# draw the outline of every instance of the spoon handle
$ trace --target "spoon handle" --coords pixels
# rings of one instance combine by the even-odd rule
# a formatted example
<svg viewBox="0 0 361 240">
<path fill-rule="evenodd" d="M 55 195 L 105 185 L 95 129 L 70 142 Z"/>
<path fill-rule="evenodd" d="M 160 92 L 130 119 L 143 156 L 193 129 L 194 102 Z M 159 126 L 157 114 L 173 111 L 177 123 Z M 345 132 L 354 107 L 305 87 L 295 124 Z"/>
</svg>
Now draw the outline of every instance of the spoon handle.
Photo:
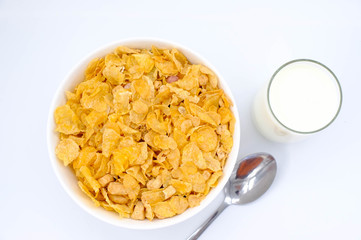
<svg viewBox="0 0 361 240">
<path fill-rule="evenodd" d="M 229 206 L 226 202 L 222 202 L 222 203 L 214 213 L 214 214 L 205 221 L 192 235 L 187 238 L 187 240 L 195 240 L 199 238 L 200 236 L 214 220 L 222 213 L 225 208 Z"/>
</svg>

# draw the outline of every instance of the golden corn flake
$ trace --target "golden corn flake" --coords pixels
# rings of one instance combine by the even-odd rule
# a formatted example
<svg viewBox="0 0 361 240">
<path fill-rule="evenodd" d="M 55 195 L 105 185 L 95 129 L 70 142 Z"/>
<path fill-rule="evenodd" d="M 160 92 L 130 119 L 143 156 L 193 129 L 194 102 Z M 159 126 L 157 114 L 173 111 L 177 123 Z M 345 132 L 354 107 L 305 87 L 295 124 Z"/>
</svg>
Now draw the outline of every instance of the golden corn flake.
<svg viewBox="0 0 361 240">
<path fill-rule="evenodd" d="M 230 109 L 225 107 L 222 107 L 218 109 L 218 113 L 220 114 L 221 120 L 221 124 L 226 124 L 232 120 L 233 119 L 233 115 Z"/>
<path fill-rule="evenodd" d="M 176 214 L 180 214 L 184 212 L 188 207 L 188 202 L 184 197 L 180 196 L 173 196 L 169 201 L 170 206 L 172 209 Z"/>
<path fill-rule="evenodd" d="M 111 195 L 110 193 L 109 198 L 109 199 L 115 203 L 122 204 L 127 204 L 129 199 L 123 196 L 117 195 Z"/>
<path fill-rule="evenodd" d="M 165 199 L 167 199 L 174 195 L 176 193 L 176 189 L 172 186 L 169 186 L 163 190 L 164 198 Z"/>
<path fill-rule="evenodd" d="M 132 83 L 132 87 L 134 87 L 135 92 L 143 99 L 145 100 L 150 99 L 154 97 L 154 86 L 151 80 L 148 78 L 144 76 L 142 77 L 144 78 L 135 80 Z"/>
<path fill-rule="evenodd" d="M 167 76 L 172 75 L 176 75 L 178 71 L 176 66 L 173 62 L 166 60 L 163 59 L 158 57 L 159 58 L 155 58 L 156 62 L 155 63 L 156 68 L 162 73 L 160 74 Z"/>
<path fill-rule="evenodd" d="M 79 156 L 73 163 L 73 168 L 75 169 L 79 169 L 83 166 L 88 166 L 96 157 L 97 150 L 93 147 L 84 147 L 80 152 Z"/>
<path fill-rule="evenodd" d="M 56 126 L 57 124 L 56 131 L 58 132 L 70 135 L 71 134 L 78 134 L 81 130 L 81 124 L 80 120 L 70 107 L 69 105 L 65 105 L 58 107 L 55 111 L 54 115 Z"/>
<path fill-rule="evenodd" d="M 97 207 L 100 205 L 98 200 L 96 200 L 95 196 L 92 195 L 92 194 L 87 188 L 81 181 L 78 181 L 78 185 L 81 190 L 90 198 L 91 198 L 94 203 Z"/>
<path fill-rule="evenodd" d="M 179 165 L 180 156 L 180 152 L 178 148 L 176 148 L 172 150 L 166 155 L 166 159 L 169 163 L 173 169 L 177 169 Z"/>
<path fill-rule="evenodd" d="M 131 218 L 138 220 L 144 220 L 145 218 L 145 211 L 144 211 L 145 209 L 143 203 L 140 201 L 138 201 L 134 208 L 132 215 L 131 213 Z"/>
<path fill-rule="evenodd" d="M 85 109 L 93 109 L 99 112 L 102 112 L 107 110 L 108 105 L 105 98 L 108 93 L 109 93 L 110 89 L 109 85 L 103 82 L 98 82 L 93 86 L 92 86 L 84 91 L 82 94 L 82 98 L 80 100 L 81 106 Z"/>
<path fill-rule="evenodd" d="M 87 80 L 91 79 L 97 75 L 100 72 L 104 65 L 104 59 L 96 58 L 92 60 L 91 60 L 87 67 L 87 69 L 85 71 L 85 80 Z"/>
<path fill-rule="evenodd" d="M 137 101 L 133 101 L 132 106 L 132 110 L 133 110 L 138 114 L 147 114 L 148 112 L 148 105 L 144 102 L 141 100 L 135 100 Z"/>
<path fill-rule="evenodd" d="M 138 165 L 127 169 L 126 172 L 127 173 L 137 180 L 137 181 L 143 185 L 146 185 L 146 180 L 147 180 L 143 173 L 142 173 L 139 165 Z"/>
<path fill-rule="evenodd" d="M 97 193 L 98 192 L 100 188 L 100 184 L 99 183 L 92 175 L 89 168 L 85 166 L 83 166 L 80 168 L 80 172 L 92 188 L 95 193 Z"/>
<path fill-rule="evenodd" d="M 108 163 L 109 161 L 109 159 L 98 153 L 97 154 L 97 158 L 100 158 L 100 163 L 98 167 L 94 166 L 93 165 L 95 172 L 93 177 L 97 179 L 100 178 L 110 172 Z"/>
<path fill-rule="evenodd" d="M 146 185 L 147 188 L 151 190 L 159 189 L 162 185 L 162 182 L 161 175 L 159 175 L 155 178 L 153 178 L 148 181 Z"/>
<path fill-rule="evenodd" d="M 134 57 L 138 63 L 140 68 L 144 73 L 148 73 L 153 69 L 154 65 L 154 60 L 153 60 L 151 55 L 147 54 L 133 54 Z"/>
<path fill-rule="evenodd" d="M 115 149 L 112 154 L 112 158 L 111 163 L 112 170 L 111 173 L 115 175 L 120 175 L 128 168 L 129 164 L 129 159 L 131 156 L 131 155 L 128 150 L 129 147 L 125 147 L 120 149 Z"/>
<path fill-rule="evenodd" d="M 86 122 L 86 126 L 90 126 L 88 127 L 92 129 L 100 124 L 104 123 L 107 119 L 108 116 L 107 116 L 106 112 L 98 112 L 94 110 L 93 109 L 85 118 Z"/>
<path fill-rule="evenodd" d="M 146 120 L 146 124 L 149 129 L 151 129 L 156 132 L 163 135 L 167 133 L 168 127 L 168 123 L 165 121 L 163 121 L 159 120 L 154 112 L 150 112 L 152 113 L 149 113 Z"/>
<path fill-rule="evenodd" d="M 168 201 L 164 202 L 160 202 L 154 205 L 154 209 L 153 210 L 156 216 L 160 219 L 168 218 L 174 216 L 176 214 L 174 210 L 171 207 Z"/>
<path fill-rule="evenodd" d="M 150 204 L 146 202 L 143 202 L 143 204 L 145 208 L 145 217 L 149 220 L 153 220 L 154 216 L 154 213 Z"/>
<path fill-rule="evenodd" d="M 208 123 L 212 125 L 213 126 L 217 126 L 217 124 L 211 116 L 204 109 L 193 103 L 189 103 L 189 108 L 191 113 L 196 116 L 199 117 L 200 120 L 206 123 Z"/>
<path fill-rule="evenodd" d="M 113 104 L 115 112 L 119 113 L 120 114 L 125 114 L 129 112 L 130 110 L 130 105 L 129 103 L 131 94 L 130 92 L 125 90 L 123 87 L 119 86 L 118 86 L 114 88 L 112 92 L 113 94 Z"/>
<path fill-rule="evenodd" d="M 170 185 L 172 185 L 180 195 L 189 194 L 192 190 L 192 184 L 187 182 L 178 180 L 177 179 L 173 179 L 170 181 Z"/>
<path fill-rule="evenodd" d="M 104 131 L 103 135 L 102 150 L 104 152 L 102 152 L 104 156 L 108 157 L 110 156 L 112 152 L 117 146 L 119 144 L 120 136 L 116 131 L 110 128 L 106 128 Z"/>
<path fill-rule="evenodd" d="M 207 152 L 209 152 L 215 150 L 218 144 L 217 133 L 216 135 L 215 129 L 212 128 L 208 126 L 204 126 L 196 130 L 191 136 L 191 141 L 194 141 L 202 151 Z"/>
<path fill-rule="evenodd" d="M 194 142 L 190 142 L 183 148 L 182 155 L 182 161 L 183 163 L 188 162 L 186 161 L 193 162 L 199 169 L 203 169 L 207 168 L 205 158 L 204 160 L 202 152 L 199 148 Z"/>
<path fill-rule="evenodd" d="M 187 208 L 198 206 L 211 189 L 215 187 L 223 174 L 223 167 L 232 148 L 235 119 L 231 109 L 232 104 L 229 99 L 218 86 L 218 78 L 211 70 L 202 65 L 191 64 L 183 54 L 176 49 L 160 49 L 153 46 L 150 50 L 129 48 L 125 46 L 120 46 L 111 53 L 102 58 L 94 58 L 85 69 L 83 81 L 71 91 L 65 91 L 67 102 L 55 110 L 54 118 L 60 141 L 55 150 L 56 155 L 65 165 L 69 165 L 74 171 L 77 178 L 79 187 L 96 205 L 117 213 L 121 217 L 139 220 L 165 219 L 184 212 Z"/>
<path fill-rule="evenodd" d="M 153 140 L 155 147 L 157 147 L 161 149 L 175 149 L 177 148 L 177 144 L 173 138 L 165 135 L 156 135 Z"/>
<path fill-rule="evenodd" d="M 140 190 L 140 186 L 138 182 L 135 178 L 128 174 L 125 174 L 123 178 L 124 178 L 123 181 L 124 186 L 126 189 L 128 195 L 131 201 L 136 199 L 138 195 Z"/>
<path fill-rule="evenodd" d="M 61 141 L 60 141 L 55 150 L 56 156 L 61 160 L 62 160 L 65 166 L 69 165 L 74 160 L 78 157 L 79 153 L 79 147 L 77 143 L 74 140 L 70 139 L 65 139 Z"/>
<path fill-rule="evenodd" d="M 199 205 L 202 200 L 203 200 L 204 196 L 200 195 L 192 195 L 194 194 L 188 196 L 188 203 L 190 207 L 195 207 Z"/>
<path fill-rule="evenodd" d="M 123 74 L 122 71 L 122 67 L 120 67 L 112 65 L 107 65 L 102 72 L 104 76 L 110 83 L 114 85 L 118 85 L 124 82 L 125 76 L 124 72 Z"/>
</svg>

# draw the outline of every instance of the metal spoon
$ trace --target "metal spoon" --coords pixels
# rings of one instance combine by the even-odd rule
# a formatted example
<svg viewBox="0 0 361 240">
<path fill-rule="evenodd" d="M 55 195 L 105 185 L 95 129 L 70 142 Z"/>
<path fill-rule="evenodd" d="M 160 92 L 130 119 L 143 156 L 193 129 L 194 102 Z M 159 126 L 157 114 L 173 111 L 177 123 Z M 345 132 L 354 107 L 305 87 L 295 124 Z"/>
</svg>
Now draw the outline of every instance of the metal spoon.
<svg viewBox="0 0 361 240">
<path fill-rule="evenodd" d="M 212 216 L 203 223 L 187 240 L 194 240 L 199 238 L 199 237 L 206 229 L 220 214 L 224 209 L 230 205 L 237 204 L 245 204 L 253 201 L 259 198 L 262 194 L 266 192 L 271 185 L 275 177 L 277 169 L 277 165 L 273 156 L 267 153 L 256 153 L 247 156 L 240 160 L 239 166 L 233 170 L 231 177 L 224 189 L 225 193 L 225 198 L 223 202 Z"/>
</svg>

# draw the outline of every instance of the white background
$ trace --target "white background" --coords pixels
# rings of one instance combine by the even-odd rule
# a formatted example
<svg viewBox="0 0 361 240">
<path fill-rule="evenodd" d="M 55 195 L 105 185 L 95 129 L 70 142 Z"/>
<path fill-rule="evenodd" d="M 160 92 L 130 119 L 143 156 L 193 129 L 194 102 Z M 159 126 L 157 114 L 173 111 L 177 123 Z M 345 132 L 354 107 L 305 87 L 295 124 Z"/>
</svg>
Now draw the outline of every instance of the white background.
<svg viewBox="0 0 361 240">
<path fill-rule="evenodd" d="M 188 221 L 165 229 L 150 231 L 137 231 L 118 228 L 95 219 L 77 206 L 61 187 L 51 167 L 46 146 L 46 122 L 51 99 L 57 87 L 69 70 L 82 58 L 95 49 L 109 42 L 130 37 L 157 37 L 179 42 L 198 52 L 212 62 L 224 76 L 233 91 L 240 113 L 242 134 L 240 155 L 261 151 L 272 153 L 276 157 L 279 168 L 278 174 L 270 190 L 256 202 L 242 206 L 231 206 L 218 218 L 200 239 L 361 239 L 361 123 L 361 1 L 355 1 L 187 1 L 44 1 L 20 1 L 0 0 L 0 146 L 1 150 L 0 183 L 0 239 L 145 239 L 149 240 L 174 239 L 184 239 L 213 212 L 222 199 L 222 195 L 201 213 Z M 301 143 L 289 144 L 278 144 L 266 140 L 257 132 L 251 121 L 250 108 L 255 94 L 281 64 L 296 58 L 310 58 L 320 61 L 333 70 L 340 80 L 343 90 L 344 100 L 340 116 L 329 128 Z"/>
</svg>

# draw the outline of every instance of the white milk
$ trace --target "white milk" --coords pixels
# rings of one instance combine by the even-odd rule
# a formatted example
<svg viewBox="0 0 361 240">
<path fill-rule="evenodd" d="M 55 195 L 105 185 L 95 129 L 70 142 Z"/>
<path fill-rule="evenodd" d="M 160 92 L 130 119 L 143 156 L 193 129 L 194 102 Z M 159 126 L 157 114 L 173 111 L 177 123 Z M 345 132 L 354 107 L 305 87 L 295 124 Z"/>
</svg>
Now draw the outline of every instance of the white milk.
<svg viewBox="0 0 361 240">
<path fill-rule="evenodd" d="M 271 81 L 256 97 L 253 110 L 255 123 L 260 132 L 268 138 L 275 141 L 284 142 L 290 142 L 298 140 L 311 133 L 316 132 L 324 128 L 333 121 L 339 110 L 341 103 L 341 90 L 337 80 L 333 74 L 325 67 L 315 62 L 306 60 L 297 60 L 283 66 L 276 72 Z"/>
</svg>

